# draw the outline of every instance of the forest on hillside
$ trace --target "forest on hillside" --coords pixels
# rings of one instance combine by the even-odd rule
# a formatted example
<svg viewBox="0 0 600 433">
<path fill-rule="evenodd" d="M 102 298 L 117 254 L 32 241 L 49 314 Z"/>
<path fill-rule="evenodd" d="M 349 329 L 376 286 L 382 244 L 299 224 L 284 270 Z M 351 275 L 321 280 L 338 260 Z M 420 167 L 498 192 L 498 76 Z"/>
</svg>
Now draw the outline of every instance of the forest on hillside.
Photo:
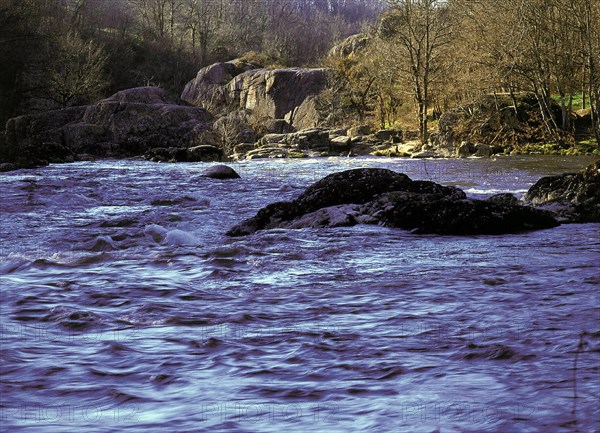
<svg viewBox="0 0 600 433">
<path fill-rule="evenodd" d="M 482 99 L 495 106 L 500 117 L 506 108 L 518 113 L 524 93 L 537 112 L 540 128 L 533 132 L 547 142 L 568 144 L 581 137 L 594 137 L 597 144 L 600 129 L 600 3 L 587 0 L 530 0 L 522 2 L 503 0 L 92 0 L 0 0 L 0 121 L 25 113 L 87 103 L 122 89 L 145 85 L 158 85 L 177 95 L 202 66 L 241 57 L 263 67 L 325 66 L 333 70 L 329 92 L 330 119 L 340 124 L 371 122 L 384 128 L 411 125 L 418 131 L 418 139 L 425 145 L 441 113 L 459 110 L 472 114 L 482 107 Z"/>
<path fill-rule="evenodd" d="M 248 54 L 270 66 L 314 65 L 324 56 L 334 43 L 353 33 L 361 31 L 364 23 L 374 21 L 383 8 L 383 3 L 371 0 L 0 0 L 0 69 L 1 95 L 0 120 L 32 110 L 61 107 L 84 103 L 117 90 L 143 85 L 157 85 L 178 94 L 199 68 L 213 62 L 228 60 Z"/>
</svg>

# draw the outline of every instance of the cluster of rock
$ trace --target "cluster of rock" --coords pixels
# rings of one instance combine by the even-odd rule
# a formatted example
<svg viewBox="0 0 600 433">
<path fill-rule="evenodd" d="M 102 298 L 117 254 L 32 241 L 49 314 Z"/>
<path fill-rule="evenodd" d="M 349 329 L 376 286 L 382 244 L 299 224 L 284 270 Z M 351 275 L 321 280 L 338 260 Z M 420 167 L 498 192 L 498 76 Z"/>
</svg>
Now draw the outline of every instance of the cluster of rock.
<svg viewBox="0 0 600 433">
<path fill-rule="evenodd" d="M 10 162 L 0 166 L 0 170 L 37 166 L 52 162 L 64 162 L 102 157 L 123 157 L 142 156 L 153 161 L 219 161 L 232 158 L 239 159 L 369 155 L 424 158 L 445 157 L 487 157 L 503 149 L 485 144 L 475 144 L 478 137 L 500 129 L 518 128 L 522 119 L 515 117 L 518 110 L 504 107 L 496 113 L 498 117 L 478 125 L 479 136 L 473 136 L 473 123 L 480 118 L 462 112 L 446 113 L 439 119 L 439 132 L 432 134 L 430 145 L 422 147 L 401 131 L 391 130 L 372 131 L 368 125 L 346 129 L 325 129 L 321 127 L 326 115 L 318 99 L 327 86 L 329 70 L 321 68 L 264 69 L 240 60 L 233 60 L 204 67 L 185 87 L 180 97 L 173 97 L 158 87 L 143 87 L 125 90 L 91 105 L 16 117 L 7 122 L 4 135 L 0 137 L 0 162 Z M 354 35 L 335 48 L 330 55 L 347 56 L 364 48 L 369 39 L 363 35 Z M 489 108 L 484 104 L 474 110 L 486 114 Z"/>
<path fill-rule="evenodd" d="M 210 127 L 213 116 L 205 109 L 192 106 L 176 98 L 171 97 L 162 89 L 155 87 L 143 87 L 121 91 L 108 98 L 88 106 L 74 107 L 42 113 L 22 116 L 10 119 L 6 126 L 4 147 L 2 151 L 4 158 L 16 165 L 27 166 L 42 165 L 49 162 L 62 162 L 93 157 L 121 157 L 142 155 L 152 149 L 170 149 L 194 147 L 198 135 Z M 197 155 L 198 151 L 191 154 Z"/>
<path fill-rule="evenodd" d="M 559 221 L 584 223 L 589 222 L 600 222 L 600 159 L 579 173 L 570 173 L 554 176 L 543 177 L 530 188 L 524 197 L 525 203 L 544 209 L 550 210 L 556 214 Z"/>
<path fill-rule="evenodd" d="M 293 158 L 331 156 L 345 156 L 364 155 L 388 152 L 392 149 L 401 152 L 400 148 L 407 149 L 402 143 L 402 130 L 382 130 L 373 132 L 369 126 L 363 125 L 358 127 L 339 129 L 311 128 L 289 133 L 266 134 L 255 143 L 243 143 L 235 146 L 232 156 L 235 160 L 245 159 L 268 158 Z M 403 152 L 402 156 L 410 156 Z"/>
<path fill-rule="evenodd" d="M 498 153 L 519 153 L 521 147 L 547 140 L 553 141 L 553 137 L 544 137 L 544 120 L 540 114 L 538 102 L 535 96 L 529 93 L 501 94 L 494 93 L 482 96 L 472 103 L 442 114 L 438 122 L 438 131 L 432 134 L 430 138 L 430 143 L 424 150 L 441 157 L 486 157 Z M 584 131 L 590 126 L 589 120 L 576 116 L 572 119 L 577 130 Z M 560 106 L 554 102 L 550 108 L 560 118 Z"/>
<path fill-rule="evenodd" d="M 361 224 L 372 224 L 409 230 L 415 233 L 427 233 L 447 235 L 502 234 L 550 228 L 566 223 L 600 222 L 600 159 L 579 173 L 545 177 L 532 186 L 521 202 L 512 194 L 507 193 L 494 195 L 485 200 L 471 199 L 459 188 L 440 185 L 430 181 L 414 181 L 404 174 L 385 169 L 371 168 L 349 170 L 332 174 L 313 184 L 293 201 L 273 203 L 258 211 L 256 215 L 236 225 L 226 233 L 230 236 L 244 236 L 263 230 L 277 228 L 297 229 L 306 228 L 346 227 Z"/>
<path fill-rule="evenodd" d="M 352 226 L 359 224 L 373 224 L 410 230 L 416 233 L 430 233 L 450 235 L 497 234 L 510 233 L 554 227 L 559 224 L 550 212 L 523 205 L 505 196 L 493 197 L 487 200 L 469 199 L 459 188 L 443 186 L 429 181 L 414 181 L 404 174 L 385 169 L 374 169 L 370 168 L 344 171 L 330 175 L 312 185 L 293 201 L 273 203 L 260 210 L 257 215 L 235 226 L 227 234 L 231 236 L 249 235 L 259 230 L 278 228 L 314 228 Z"/>
<path fill-rule="evenodd" d="M 354 56 L 357 53 L 363 52 L 367 48 L 371 41 L 371 37 L 365 33 L 360 33 L 358 34 L 351 35 L 336 45 L 329 51 L 328 55 L 331 57 L 339 57 L 346 58 Z"/>
<path fill-rule="evenodd" d="M 328 70 L 319 68 L 313 69 L 294 68 L 270 70 L 239 61 L 213 64 L 200 70 L 194 80 L 187 84 L 180 98 L 172 97 L 158 87 L 144 87 L 125 90 L 89 106 L 74 107 L 18 117 L 8 120 L 0 145 L 0 161 L 8 161 L 12 167 L 25 167 L 97 157 L 114 157 L 143 156 L 154 161 L 191 161 L 220 160 L 225 157 L 223 140 L 218 129 L 227 130 L 229 126 L 220 121 L 230 113 L 250 112 L 255 119 L 255 127 L 269 131 L 285 132 L 315 127 L 322 118 L 315 99 L 326 87 Z M 254 139 L 256 135 L 253 130 L 244 136 Z"/>
</svg>

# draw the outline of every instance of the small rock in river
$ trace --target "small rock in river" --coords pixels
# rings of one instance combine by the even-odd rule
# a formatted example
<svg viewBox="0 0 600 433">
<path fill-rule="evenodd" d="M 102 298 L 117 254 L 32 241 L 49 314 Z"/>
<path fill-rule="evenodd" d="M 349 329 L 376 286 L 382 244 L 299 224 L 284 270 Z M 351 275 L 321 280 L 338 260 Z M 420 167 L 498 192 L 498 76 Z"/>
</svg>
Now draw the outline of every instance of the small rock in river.
<svg viewBox="0 0 600 433">
<path fill-rule="evenodd" d="M 239 174 L 232 168 L 225 165 L 216 165 L 211 167 L 203 172 L 201 176 L 217 179 L 231 179 L 240 178 Z"/>
</svg>

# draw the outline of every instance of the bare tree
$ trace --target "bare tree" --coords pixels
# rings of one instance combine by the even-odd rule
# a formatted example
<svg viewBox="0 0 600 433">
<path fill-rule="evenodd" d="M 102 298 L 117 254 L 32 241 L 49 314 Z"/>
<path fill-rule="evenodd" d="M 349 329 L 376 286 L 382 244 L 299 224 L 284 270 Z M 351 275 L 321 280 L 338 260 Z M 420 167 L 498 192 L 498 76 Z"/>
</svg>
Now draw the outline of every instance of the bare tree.
<svg viewBox="0 0 600 433">
<path fill-rule="evenodd" d="M 584 68 L 583 80 L 584 84 L 587 75 L 588 85 L 584 92 L 587 92 L 590 105 L 590 114 L 593 131 L 599 147 L 600 145 L 600 29 L 598 24 L 600 21 L 600 3 L 583 0 L 571 0 L 569 5 L 571 8 L 574 23 L 579 33 L 581 44 L 581 52 Z"/>
<path fill-rule="evenodd" d="M 453 28 L 449 7 L 435 0 L 389 0 L 393 10 L 382 20 L 380 34 L 383 39 L 391 43 L 390 49 L 397 51 L 403 61 L 398 63 L 398 70 L 410 84 L 412 88 L 412 93 L 417 106 L 420 142 L 424 146 L 428 141 L 429 136 L 428 125 L 428 111 L 432 103 L 431 85 L 443 74 L 445 61 L 444 56 L 445 50 L 452 40 Z"/>
<path fill-rule="evenodd" d="M 45 88 L 39 96 L 43 99 L 53 101 L 63 108 L 73 104 L 88 102 L 101 95 L 107 84 L 104 72 L 107 57 L 102 48 L 91 41 L 86 41 L 74 32 L 69 32 L 58 40 L 58 54 L 50 65 L 50 69 L 47 73 L 46 78 Z"/>
</svg>

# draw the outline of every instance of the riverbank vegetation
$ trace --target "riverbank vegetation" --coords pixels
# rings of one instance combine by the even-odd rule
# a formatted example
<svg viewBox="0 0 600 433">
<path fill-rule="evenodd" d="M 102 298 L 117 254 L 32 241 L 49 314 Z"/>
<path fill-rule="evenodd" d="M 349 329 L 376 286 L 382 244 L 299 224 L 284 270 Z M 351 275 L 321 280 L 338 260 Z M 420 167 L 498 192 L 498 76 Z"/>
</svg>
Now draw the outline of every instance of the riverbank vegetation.
<svg viewBox="0 0 600 433">
<path fill-rule="evenodd" d="M 214 62 L 240 58 L 263 67 L 324 66 L 332 69 L 328 92 L 323 95 L 331 126 L 370 123 L 377 127 L 410 130 L 423 147 L 441 138 L 449 116 L 459 122 L 451 126 L 455 139 L 503 146 L 514 152 L 580 153 L 598 151 L 600 123 L 600 3 L 587 0 L 532 0 L 525 2 L 495 0 L 251 0 L 0 0 L 0 122 L 21 114 L 89 103 L 123 89 L 146 85 L 158 85 L 177 95 L 200 68 Z"/>
</svg>

